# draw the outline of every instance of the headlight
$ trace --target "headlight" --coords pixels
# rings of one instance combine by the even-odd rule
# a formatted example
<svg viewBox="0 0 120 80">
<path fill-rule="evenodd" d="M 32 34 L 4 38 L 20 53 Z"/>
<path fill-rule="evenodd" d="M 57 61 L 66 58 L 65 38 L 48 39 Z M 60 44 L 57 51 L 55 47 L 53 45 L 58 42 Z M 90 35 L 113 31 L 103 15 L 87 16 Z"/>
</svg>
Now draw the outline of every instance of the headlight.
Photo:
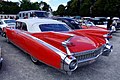
<svg viewBox="0 0 120 80">
<path fill-rule="evenodd" d="M 73 60 L 73 62 L 72 60 L 69 66 L 69 69 L 72 71 L 74 71 L 78 66 L 77 60 Z"/>
</svg>

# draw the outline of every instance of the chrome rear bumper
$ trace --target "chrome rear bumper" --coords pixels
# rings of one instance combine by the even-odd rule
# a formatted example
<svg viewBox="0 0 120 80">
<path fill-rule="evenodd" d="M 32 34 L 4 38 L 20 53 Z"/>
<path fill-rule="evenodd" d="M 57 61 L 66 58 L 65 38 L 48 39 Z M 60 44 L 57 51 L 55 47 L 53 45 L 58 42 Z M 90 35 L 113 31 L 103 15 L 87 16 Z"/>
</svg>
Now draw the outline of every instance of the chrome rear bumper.
<svg viewBox="0 0 120 80">
<path fill-rule="evenodd" d="M 102 53 L 103 56 L 109 56 L 109 55 L 113 50 L 113 45 L 112 45 L 108 43 L 107 43 L 104 48 L 104 49 Z"/>
<path fill-rule="evenodd" d="M 94 50 L 90 50 L 78 53 L 74 53 L 74 55 L 76 58 L 78 62 L 78 66 L 82 66 L 85 65 L 90 64 L 96 61 L 97 58 L 102 55 L 105 56 L 109 56 L 109 55 L 112 51 L 113 50 L 113 46 L 109 44 L 107 44 L 103 45 L 103 46 L 99 48 Z"/>
</svg>

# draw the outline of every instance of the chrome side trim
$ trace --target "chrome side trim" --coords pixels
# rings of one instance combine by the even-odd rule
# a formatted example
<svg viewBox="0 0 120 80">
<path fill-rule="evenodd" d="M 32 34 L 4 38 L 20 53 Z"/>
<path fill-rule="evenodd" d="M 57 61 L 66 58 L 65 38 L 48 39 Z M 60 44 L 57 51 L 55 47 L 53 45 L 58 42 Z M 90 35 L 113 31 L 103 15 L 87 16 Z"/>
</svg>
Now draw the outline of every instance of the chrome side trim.
<svg viewBox="0 0 120 80">
<path fill-rule="evenodd" d="M 67 35 L 71 37 L 75 36 L 73 35 L 75 34 L 68 34 L 59 32 L 55 32 L 53 33 L 62 34 Z"/>
</svg>

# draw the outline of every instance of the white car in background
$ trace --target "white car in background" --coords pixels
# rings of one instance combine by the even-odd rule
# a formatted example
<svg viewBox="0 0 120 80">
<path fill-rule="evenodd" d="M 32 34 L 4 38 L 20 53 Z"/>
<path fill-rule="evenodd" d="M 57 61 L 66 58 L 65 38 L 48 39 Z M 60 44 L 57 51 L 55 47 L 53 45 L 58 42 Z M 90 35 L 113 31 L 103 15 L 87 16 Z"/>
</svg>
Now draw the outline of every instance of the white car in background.
<svg viewBox="0 0 120 80">
<path fill-rule="evenodd" d="M 4 36 L 6 35 L 4 29 L 4 28 L 9 27 L 15 27 L 16 23 L 16 20 L 12 19 L 0 19 L 0 33 L 3 37 Z"/>
</svg>

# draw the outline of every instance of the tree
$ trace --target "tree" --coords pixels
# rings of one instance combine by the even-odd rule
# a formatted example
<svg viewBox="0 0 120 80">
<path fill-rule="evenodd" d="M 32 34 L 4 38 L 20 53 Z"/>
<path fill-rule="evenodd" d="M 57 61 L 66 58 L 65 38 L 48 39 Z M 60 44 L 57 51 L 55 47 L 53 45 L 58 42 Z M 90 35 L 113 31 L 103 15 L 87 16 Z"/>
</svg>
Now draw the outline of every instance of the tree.
<svg viewBox="0 0 120 80">
<path fill-rule="evenodd" d="M 119 16 L 120 10 L 120 1 L 118 0 L 107 0 L 107 4 L 105 6 L 104 10 L 106 11 L 106 15 L 111 16 Z"/>
<path fill-rule="evenodd" d="M 40 8 L 40 10 L 47 11 L 52 11 L 52 10 L 50 6 L 51 5 L 49 5 L 45 2 L 41 1 L 39 4 Z"/>
<path fill-rule="evenodd" d="M 94 5 L 92 9 L 93 15 L 96 16 L 119 16 L 120 10 L 119 6 L 120 8 L 120 1 L 118 0 L 97 0 Z"/>
<path fill-rule="evenodd" d="M 67 7 L 66 11 L 68 14 L 69 15 L 76 16 L 80 14 L 80 6 L 82 2 L 82 0 L 72 0 L 68 2 L 66 7 Z"/>
<path fill-rule="evenodd" d="M 59 5 L 57 10 L 56 13 L 60 16 L 64 16 L 65 14 L 65 6 L 61 4 L 62 5 Z"/>
<path fill-rule="evenodd" d="M 67 7 L 66 11 L 67 13 L 65 14 L 69 16 L 72 15 L 72 10 L 71 5 L 72 1 L 68 1 L 67 4 L 66 9 Z"/>
<path fill-rule="evenodd" d="M 0 4 L 0 13 L 3 14 L 16 14 L 20 11 L 19 4 L 15 2 L 8 2 L 2 1 Z"/>
<path fill-rule="evenodd" d="M 21 5 L 20 4 L 21 11 L 30 10 L 31 10 L 32 6 L 32 3 L 28 0 L 24 0 L 20 1 Z"/>
<path fill-rule="evenodd" d="M 92 9 L 94 4 L 96 0 L 84 0 L 82 4 L 80 6 L 80 15 L 83 16 L 93 16 L 93 14 Z"/>
</svg>

